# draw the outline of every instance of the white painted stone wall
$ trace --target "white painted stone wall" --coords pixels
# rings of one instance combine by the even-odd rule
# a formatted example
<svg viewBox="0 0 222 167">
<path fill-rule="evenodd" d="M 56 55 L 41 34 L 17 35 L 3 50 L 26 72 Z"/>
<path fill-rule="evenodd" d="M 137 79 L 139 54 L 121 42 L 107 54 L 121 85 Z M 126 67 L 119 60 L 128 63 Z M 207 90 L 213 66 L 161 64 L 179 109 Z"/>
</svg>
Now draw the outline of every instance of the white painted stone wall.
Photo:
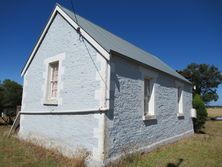
<svg viewBox="0 0 222 167">
<path fill-rule="evenodd" d="M 64 153 L 68 155 L 72 155 L 77 147 L 83 147 L 92 152 L 93 158 L 99 161 L 103 159 L 103 151 L 105 148 L 105 158 L 109 159 L 117 157 L 125 151 L 146 148 L 149 146 L 154 146 L 158 143 L 168 142 L 168 139 L 173 140 L 180 137 L 184 134 L 191 134 L 193 130 L 190 114 L 192 94 L 190 85 L 184 83 L 184 119 L 178 119 L 176 103 L 177 99 L 176 79 L 163 73 L 158 72 L 155 89 L 155 112 L 157 119 L 152 121 L 143 121 L 143 76 L 142 72 L 147 70 L 133 62 L 131 62 L 115 56 L 111 58 L 111 78 L 110 91 L 111 97 L 110 104 L 111 110 L 105 115 L 105 135 L 103 134 L 104 126 L 104 114 L 96 113 L 98 114 L 87 113 L 77 114 L 29 115 L 22 115 L 19 136 L 24 139 L 29 140 L 37 140 L 48 147 L 54 146 L 59 149 L 61 148 Z M 22 105 L 22 111 L 37 112 L 52 111 L 79 110 L 103 107 L 105 103 L 104 99 L 106 86 L 104 84 L 105 78 L 101 79 L 100 74 L 104 75 L 107 71 L 106 62 L 102 56 L 89 44 L 85 41 L 84 43 L 74 29 L 59 15 L 57 15 L 46 35 L 26 73 L 24 79 L 24 89 Z M 60 102 L 58 106 L 48 106 L 43 104 L 44 100 L 46 66 L 44 63 L 46 59 L 62 54 L 66 55 L 61 64 L 63 71 L 61 77 Z M 91 61 L 90 54 L 94 62 Z"/>
<path fill-rule="evenodd" d="M 22 105 L 22 111 L 31 112 L 57 111 L 95 109 L 103 106 L 104 104 L 103 98 L 105 89 L 101 77 L 97 75 L 99 72 L 103 76 L 105 72 L 103 67 L 106 62 L 104 59 L 87 41 L 83 42 L 82 39 L 76 31 L 58 14 L 57 14 L 48 31 L 37 52 L 24 77 L 24 85 Z M 83 147 L 92 153 L 93 158 L 99 160 L 103 159 L 103 134 L 104 114 L 82 113 L 84 114 L 69 114 L 37 115 L 22 115 L 19 136 L 24 139 L 36 139 L 48 146 L 54 145 L 60 147 L 64 147 L 63 151 L 69 155 L 73 153 L 77 147 Z M 47 67 L 44 62 L 50 58 L 60 54 L 64 55 L 61 66 L 62 72 L 58 106 L 44 105 L 44 94 L 46 87 L 45 83 L 47 71 Z"/>
<path fill-rule="evenodd" d="M 157 74 L 155 86 L 155 105 L 154 105 L 156 120 L 143 120 L 143 103 L 144 99 L 143 94 L 144 89 L 143 84 L 143 74 L 146 69 L 132 61 L 129 61 L 119 57 L 112 56 L 111 61 L 111 95 L 110 110 L 106 115 L 105 150 L 105 157 L 109 160 L 117 158 L 125 152 L 131 152 L 141 150 L 148 150 L 158 145 L 174 141 L 185 135 L 189 135 L 193 133 L 193 129 L 192 120 L 190 115 L 190 111 L 192 107 L 192 100 L 191 85 L 184 82 L 184 98 L 183 96 L 184 102 L 183 106 L 184 108 L 184 118 L 178 118 L 177 115 L 178 111 L 177 106 L 177 96 L 176 79 L 166 74 L 150 69 L 146 72 L 152 71 Z"/>
</svg>

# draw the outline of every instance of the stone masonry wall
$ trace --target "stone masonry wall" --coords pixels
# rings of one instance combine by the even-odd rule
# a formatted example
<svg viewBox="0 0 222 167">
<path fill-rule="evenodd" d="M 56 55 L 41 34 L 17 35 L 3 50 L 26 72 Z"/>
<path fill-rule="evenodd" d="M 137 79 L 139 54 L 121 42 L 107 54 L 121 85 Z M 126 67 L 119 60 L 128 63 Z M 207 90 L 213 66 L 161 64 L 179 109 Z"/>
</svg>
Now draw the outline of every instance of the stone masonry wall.
<svg viewBox="0 0 222 167">
<path fill-rule="evenodd" d="M 35 138 L 45 141 L 45 145 L 59 145 L 66 149 L 65 153 L 75 152 L 75 149 L 79 147 L 83 147 L 90 151 L 95 158 L 102 159 L 103 143 L 103 136 L 101 136 L 100 132 L 103 127 L 104 114 L 94 114 L 90 113 L 74 114 L 65 114 L 41 115 L 41 112 L 48 111 L 52 112 L 57 111 L 75 110 L 94 109 L 101 107 L 100 95 L 101 91 L 101 78 L 98 77 L 98 71 L 104 62 L 104 59 L 87 41 L 83 42 L 79 35 L 72 26 L 65 21 L 63 17 L 57 14 L 41 44 L 24 77 L 24 87 L 22 105 L 22 111 L 31 112 L 39 112 L 40 115 L 35 114 L 23 115 L 21 117 L 21 124 L 19 134 L 20 137 L 27 140 Z M 44 95 L 46 87 L 45 83 L 47 71 L 47 67 L 44 62 L 49 58 L 60 54 L 64 55 L 61 66 L 62 68 L 61 78 L 59 92 L 59 102 L 58 106 L 44 105 Z M 91 56 L 94 62 L 94 64 L 90 57 Z"/>
<path fill-rule="evenodd" d="M 178 118 L 177 115 L 178 110 L 177 107 L 177 93 L 176 82 L 181 82 L 176 80 L 176 79 L 161 72 L 150 70 L 135 63 L 116 56 L 112 56 L 111 63 L 111 110 L 107 113 L 106 118 L 105 154 L 107 159 L 111 159 L 119 156 L 125 152 L 139 150 L 148 146 L 153 146 L 158 143 L 172 139 L 177 136 L 187 133 L 192 134 L 193 130 L 192 120 L 190 114 L 190 110 L 192 107 L 192 100 L 191 85 L 184 83 L 184 98 L 184 118 Z M 144 99 L 143 94 L 144 89 L 143 84 L 144 80 L 142 71 L 153 72 L 157 73 L 158 75 L 155 86 L 155 110 L 156 120 L 143 120 L 143 112 L 144 114 L 143 103 Z"/>
</svg>

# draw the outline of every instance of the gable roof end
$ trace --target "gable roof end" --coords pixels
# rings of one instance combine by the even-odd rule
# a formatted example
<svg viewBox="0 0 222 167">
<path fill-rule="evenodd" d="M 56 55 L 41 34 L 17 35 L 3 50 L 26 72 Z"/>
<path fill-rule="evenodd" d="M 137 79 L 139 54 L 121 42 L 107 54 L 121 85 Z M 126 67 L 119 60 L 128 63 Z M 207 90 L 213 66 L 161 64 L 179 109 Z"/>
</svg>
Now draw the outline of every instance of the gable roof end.
<svg viewBox="0 0 222 167">
<path fill-rule="evenodd" d="M 56 8 L 61 10 L 56 10 L 63 16 L 67 14 L 69 18 L 66 20 L 69 22 L 73 21 L 77 26 L 75 29 L 79 26 L 81 28 L 81 32 L 85 32 L 94 43 L 87 39 L 97 50 L 99 44 L 99 46 L 103 48 L 99 50 L 105 49 L 106 53 L 106 54 L 114 51 L 115 53 L 119 53 L 119 55 L 132 59 L 146 65 L 175 77 L 188 83 L 191 83 L 181 75 L 177 73 L 177 72 L 155 56 L 145 51 L 126 41 L 111 33 L 95 24 L 76 14 L 76 18 L 73 12 L 65 8 L 58 4 L 57 3 Z M 97 43 L 97 46 L 93 45 Z M 67 16 L 64 17 L 67 18 Z M 76 20 L 77 17 L 77 22 Z M 84 35 L 83 36 L 86 38 Z"/>
<path fill-rule="evenodd" d="M 25 65 L 22 70 L 21 75 L 22 76 L 24 76 L 29 66 L 33 59 L 47 32 L 50 27 L 50 26 L 58 12 L 75 30 L 80 27 L 73 19 L 63 11 L 61 6 L 57 4 L 56 5 L 56 6 L 50 17 L 50 18 L 45 27 L 42 33 L 37 42 L 37 43 L 31 53 L 31 54 L 28 59 Z M 103 57 L 108 60 L 110 59 L 110 54 L 99 44 L 85 31 L 81 28 L 81 35 L 90 43 L 96 48 L 98 52 L 100 52 Z"/>
</svg>

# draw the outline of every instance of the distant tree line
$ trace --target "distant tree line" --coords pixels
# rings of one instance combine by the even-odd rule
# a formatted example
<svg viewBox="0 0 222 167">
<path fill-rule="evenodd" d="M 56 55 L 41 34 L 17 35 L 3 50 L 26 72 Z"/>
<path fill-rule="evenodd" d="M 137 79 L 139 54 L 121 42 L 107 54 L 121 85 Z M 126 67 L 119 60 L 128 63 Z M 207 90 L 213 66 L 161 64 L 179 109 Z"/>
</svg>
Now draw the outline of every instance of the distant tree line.
<svg viewBox="0 0 222 167">
<path fill-rule="evenodd" d="M 222 105 L 207 105 L 206 108 L 222 108 Z"/>
</svg>

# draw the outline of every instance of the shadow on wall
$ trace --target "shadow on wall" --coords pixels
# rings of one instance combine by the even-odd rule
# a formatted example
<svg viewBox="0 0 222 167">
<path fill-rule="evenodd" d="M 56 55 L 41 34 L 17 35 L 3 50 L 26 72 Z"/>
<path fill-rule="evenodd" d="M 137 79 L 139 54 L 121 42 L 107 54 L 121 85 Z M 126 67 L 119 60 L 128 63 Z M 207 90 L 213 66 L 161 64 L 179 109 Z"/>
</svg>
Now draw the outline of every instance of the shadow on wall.
<svg viewBox="0 0 222 167">
<path fill-rule="evenodd" d="M 168 163 L 166 167 L 179 167 L 184 160 L 185 159 L 182 159 L 180 158 L 177 164 L 172 163 Z"/>
<path fill-rule="evenodd" d="M 109 120 L 113 120 L 114 104 L 116 99 L 115 98 L 115 93 L 120 92 L 121 92 L 121 84 L 123 84 L 127 83 L 127 79 L 125 78 L 127 78 L 130 80 L 141 80 L 141 73 L 138 66 L 133 64 L 129 64 L 128 62 L 121 58 L 115 58 L 111 64 L 111 75 L 110 90 L 111 88 L 110 95 L 110 110 L 107 116 Z M 126 79 L 125 81 L 121 83 L 121 78 L 122 78 Z"/>
<path fill-rule="evenodd" d="M 157 120 L 158 119 L 150 119 L 152 120 L 147 120 L 143 121 L 144 125 L 147 126 L 154 125 L 158 123 Z"/>
<path fill-rule="evenodd" d="M 115 84 L 110 86 L 113 86 L 115 89 L 115 85 L 117 88 L 119 93 L 120 91 L 120 84 L 118 78 L 116 74 L 112 74 L 112 82 L 113 80 Z M 114 91 L 112 92 L 114 93 Z M 114 98 L 114 94 L 113 95 Z"/>
</svg>

